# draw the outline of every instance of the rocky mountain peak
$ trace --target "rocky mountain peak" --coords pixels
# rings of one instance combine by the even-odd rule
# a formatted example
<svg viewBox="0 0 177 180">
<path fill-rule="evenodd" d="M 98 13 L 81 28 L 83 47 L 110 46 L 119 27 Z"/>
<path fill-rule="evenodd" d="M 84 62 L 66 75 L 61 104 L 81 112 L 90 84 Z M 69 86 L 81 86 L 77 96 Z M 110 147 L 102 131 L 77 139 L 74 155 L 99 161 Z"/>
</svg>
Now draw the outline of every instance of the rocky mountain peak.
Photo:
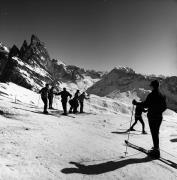
<svg viewBox="0 0 177 180">
<path fill-rule="evenodd" d="M 36 63 L 43 67 L 45 69 L 47 69 L 47 67 L 46 67 L 51 60 L 48 52 L 44 45 L 44 43 L 40 41 L 40 40 L 37 36 L 33 34 L 31 37 L 31 41 L 29 46 L 26 40 L 24 41 L 22 46 L 20 50 L 21 56 L 20 56 L 22 60 L 26 62 L 31 65 L 35 65 Z"/>
<path fill-rule="evenodd" d="M 12 45 L 14 46 L 10 49 L 9 56 L 9 57 L 13 57 L 14 56 L 19 57 L 20 55 L 20 51 L 16 45 Z"/>
<path fill-rule="evenodd" d="M 132 69 L 128 67 L 119 66 L 115 66 L 117 67 L 113 67 L 115 68 L 111 71 L 118 72 L 122 72 L 126 73 L 135 74 L 135 71 Z"/>
<path fill-rule="evenodd" d="M 33 34 L 31 37 L 31 41 L 30 45 L 34 45 L 34 46 L 42 44 L 41 43 L 41 42 L 39 38 L 35 35 Z"/>
</svg>

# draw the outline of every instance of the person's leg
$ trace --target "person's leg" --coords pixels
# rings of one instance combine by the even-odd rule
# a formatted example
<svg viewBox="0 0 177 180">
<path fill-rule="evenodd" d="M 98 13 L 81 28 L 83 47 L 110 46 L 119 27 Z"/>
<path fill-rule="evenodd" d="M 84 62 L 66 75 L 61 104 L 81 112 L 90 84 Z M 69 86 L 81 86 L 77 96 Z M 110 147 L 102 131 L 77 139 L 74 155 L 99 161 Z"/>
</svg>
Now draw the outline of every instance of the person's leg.
<svg viewBox="0 0 177 180">
<path fill-rule="evenodd" d="M 70 106 L 69 113 L 72 113 L 73 108 L 74 107 Z"/>
<path fill-rule="evenodd" d="M 75 113 L 79 112 L 78 111 L 77 109 L 79 105 L 78 101 L 76 101 L 75 109 Z"/>
<path fill-rule="evenodd" d="M 67 114 L 67 102 L 63 101 L 62 103 L 64 114 Z"/>
<path fill-rule="evenodd" d="M 150 129 L 153 142 L 153 146 L 154 146 L 150 152 L 150 154 L 149 152 L 150 156 L 157 158 L 161 157 L 160 156 L 159 143 L 159 133 L 160 127 L 162 120 L 162 118 L 160 117 L 156 118 L 148 118 L 149 121 L 149 125 Z"/>
<path fill-rule="evenodd" d="M 80 102 L 80 113 L 83 113 L 83 102 Z"/>
<path fill-rule="evenodd" d="M 44 104 L 44 108 L 43 113 L 45 110 L 45 102 L 44 98 L 41 98 Z"/>
<path fill-rule="evenodd" d="M 53 109 L 53 98 L 52 96 L 51 100 L 50 104 L 51 102 L 50 106 L 51 104 L 51 109 Z"/>
<path fill-rule="evenodd" d="M 135 115 L 135 121 L 130 128 L 130 130 L 134 130 L 134 127 L 137 123 L 138 119 Z"/>
<path fill-rule="evenodd" d="M 47 98 L 42 98 L 42 100 L 44 104 L 44 113 L 47 112 L 48 101 Z"/>
<path fill-rule="evenodd" d="M 49 102 L 49 108 L 50 110 L 52 106 L 51 103 L 51 98 L 48 98 Z"/>
<path fill-rule="evenodd" d="M 77 112 L 77 108 L 76 104 L 74 104 L 73 109 L 73 113 L 76 113 Z"/>
<path fill-rule="evenodd" d="M 142 125 L 142 132 L 145 132 L 145 124 L 142 118 L 143 117 L 139 117 L 139 120 Z"/>
<path fill-rule="evenodd" d="M 77 113 L 77 109 L 78 105 L 77 106 L 77 101 L 74 101 L 73 104 L 73 113 Z"/>
<path fill-rule="evenodd" d="M 153 137 L 154 141 L 153 139 L 154 143 L 154 147 L 155 149 L 159 149 L 159 133 L 160 127 L 162 120 L 161 118 L 159 119 L 160 118 L 156 119 L 156 122 L 153 130 L 153 134 L 154 138 Z"/>
</svg>

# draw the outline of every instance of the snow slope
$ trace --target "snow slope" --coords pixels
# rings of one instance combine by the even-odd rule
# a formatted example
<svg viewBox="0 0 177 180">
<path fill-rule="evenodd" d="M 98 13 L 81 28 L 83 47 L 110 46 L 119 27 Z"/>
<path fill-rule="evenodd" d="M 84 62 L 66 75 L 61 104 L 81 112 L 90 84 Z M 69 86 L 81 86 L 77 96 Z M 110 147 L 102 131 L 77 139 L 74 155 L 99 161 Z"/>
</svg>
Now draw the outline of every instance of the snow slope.
<svg viewBox="0 0 177 180">
<path fill-rule="evenodd" d="M 177 126 L 176 120 L 177 116 L 175 112 L 169 110 L 165 112 L 164 119 L 160 133 L 160 144 L 163 157 L 173 161 L 174 167 L 165 164 L 157 160 L 148 160 L 144 154 L 132 149 L 128 148 L 128 153 L 127 157 L 123 158 L 125 150 L 124 140 L 127 139 L 127 134 L 121 132 L 128 128 L 130 119 L 129 109 L 129 105 L 125 104 L 126 112 L 122 113 L 118 108 L 115 115 L 110 106 L 106 107 L 108 109 L 106 113 L 100 110 L 101 102 L 108 105 L 111 99 L 102 99 L 91 95 L 91 100 L 86 102 L 85 114 L 71 115 L 67 117 L 61 115 L 61 106 L 59 101 L 55 99 L 54 106 L 59 110 L 52 110 L 50 115 L 46 115 L 42 114 L 42 104 L 38 94 L 20 87 L 12 83 L 6 84 L 1 83 L 0 86 L 0 147 L 0 179 L 5 180 L 50 180 L 78 180 L 82 179 L 87 180 L 113 180 L 117 179 L 124 180 L 138 180 L 142 179 L 149 180 L 151 179 L 156 180 L 177 180 Z M 130 133 L 130 141 L 149 149 L 153 145 L 147 124 L 147 120 L 145 117 L 146 129 L 149 135 L 143 135 L 138 131 Z M 135 128 L 141 131 L 141 127 L 139 123 Z"/>
</svg>

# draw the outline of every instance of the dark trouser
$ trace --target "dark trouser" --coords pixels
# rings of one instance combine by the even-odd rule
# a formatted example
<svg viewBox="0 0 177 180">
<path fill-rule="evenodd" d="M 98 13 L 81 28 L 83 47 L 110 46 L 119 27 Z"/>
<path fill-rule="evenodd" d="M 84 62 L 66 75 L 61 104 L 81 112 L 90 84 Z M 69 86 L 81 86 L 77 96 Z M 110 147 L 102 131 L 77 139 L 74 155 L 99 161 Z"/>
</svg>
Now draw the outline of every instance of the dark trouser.
<svg viewBox="0 0 177 180">
<path fill-rule="evenodd" d="M 80 102 L 80 112 L 82 113 L 83 112 L 83 108 L 84 104 L 83 102 Z"/>
<path fill-rule="evenodd" d="M 69 113 L 72 113 L 73 111 L 73 106 L 70 106 Z"/>
<path fill-rule="evenodd" d="M 48 103 L 48 99 L 43 97 L 42 96 L 42 100 L 44 104 L 44 112 L 48 111 L 47 110 Z"/>
<path fill-rule="evenodd" d="M 67 101 L 62 101 L 62 105 L 64 113 L 65 114 L 67 114 Z"/>
<path fill-rule="evenodd" d="M 78 102 L 75 102 L 73 110 L 73 113 L 77 113 L 78 112 L 77 109 L 79 105 L 78 106 Z"/>
<path fill-rule="evenodd" d="M 142 118 L 142 116 L 136 116 L 135 114 L 135 121 L 131 127 L 130 129 L 134 127 L 139 120 L 142 125 L 142 131 L 145 131 L 145 126 L 144 122 Z"/>
<path fill-rule="evenodd" d="M 52 108 L 53 102 L 53 97 L 48 98 L 49 100 L 49 108 Z"/>
<path fill-rule="evenodd" d="M 154 147 L 155 149 L 159 149 L 159 131 L 162 120 L 162 116 L 160 117 L 161 116 L 157 117 L 150 117 L 148 116 L 149 125 L 150 129 L 153 142 Z"/>
</svg>

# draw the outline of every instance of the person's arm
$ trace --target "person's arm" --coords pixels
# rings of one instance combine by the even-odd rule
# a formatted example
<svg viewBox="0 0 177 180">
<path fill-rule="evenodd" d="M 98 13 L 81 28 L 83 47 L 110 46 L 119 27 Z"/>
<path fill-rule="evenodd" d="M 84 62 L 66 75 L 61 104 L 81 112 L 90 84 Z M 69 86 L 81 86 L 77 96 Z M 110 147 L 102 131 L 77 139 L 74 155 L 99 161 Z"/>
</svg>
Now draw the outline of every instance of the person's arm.
<svg viewBox="0 0 177 180">
<path fill-rule="evenodd" d="M 132 104 L 136 106 L 137 105 L 141 105 L 142 103 L 143 102 L 138 102 L 134 99 L 132 102 Z"/>
<path fill-rule="evenodd" d="M 55 95 L 61 95 L 62 91 L 58 93 L 55 93 Z"/>
<path fill-rule="evenodd" d="M 150 103 L 150 94 L 149 94 L 146 99 L 146 100 L 142 102 L 138 102 L 134 99 L 132 102 L 133 105 L 141 105 L 145 108 L 148 108 Z"/>
</svg>

